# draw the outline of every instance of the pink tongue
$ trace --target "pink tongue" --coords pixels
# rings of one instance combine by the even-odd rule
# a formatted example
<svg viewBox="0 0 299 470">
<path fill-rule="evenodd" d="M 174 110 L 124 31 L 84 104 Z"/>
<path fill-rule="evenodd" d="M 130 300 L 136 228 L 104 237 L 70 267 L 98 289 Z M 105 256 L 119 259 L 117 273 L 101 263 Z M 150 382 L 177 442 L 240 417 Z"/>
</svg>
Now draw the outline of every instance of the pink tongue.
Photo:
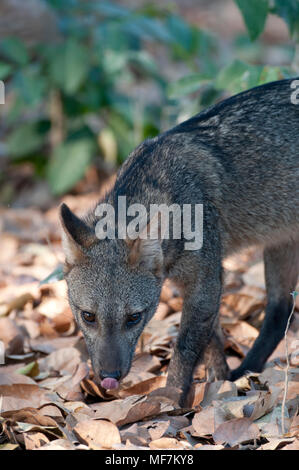
<svg viewBox="0 0 299 470">
<path fill-rule="evenodd" d="M 114 389 L 118 388 L 119 384 L 119 383 L 116 379 L 108 377 L 101 381 L 101 386 L 106 389 Z"/>
</svg>

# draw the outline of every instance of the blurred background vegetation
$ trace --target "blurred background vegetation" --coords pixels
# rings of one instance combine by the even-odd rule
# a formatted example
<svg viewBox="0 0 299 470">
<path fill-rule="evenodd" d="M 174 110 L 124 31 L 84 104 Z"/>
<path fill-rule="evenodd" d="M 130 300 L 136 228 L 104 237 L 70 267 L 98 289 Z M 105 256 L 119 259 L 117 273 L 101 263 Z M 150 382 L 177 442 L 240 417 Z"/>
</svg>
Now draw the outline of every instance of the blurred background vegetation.
<svg viewBox="0 0 299 470">
<path fill-rule="evenodd" d="M 298 75 L 299 0 L 192 0 L 162 1 L 40 0 L 0 0 L 0 80 L 5 82 L 6 104 L 0 106 L 0 203 L 21 206 L 31 205 L 46 206 L 57 197 L 69 192 L 75 193 L 90 190 L 122 163 L 132 149 L 145 138 L 152 137 L 210 105 L 229 95 L 269 81 Z"/>
</svg>

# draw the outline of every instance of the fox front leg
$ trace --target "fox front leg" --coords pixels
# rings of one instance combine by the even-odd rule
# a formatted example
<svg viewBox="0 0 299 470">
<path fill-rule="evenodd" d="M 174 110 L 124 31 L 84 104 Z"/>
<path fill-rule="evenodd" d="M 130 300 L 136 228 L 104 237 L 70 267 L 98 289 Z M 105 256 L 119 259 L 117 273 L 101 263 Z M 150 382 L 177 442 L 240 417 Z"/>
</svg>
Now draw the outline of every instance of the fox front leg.
<svg viewBox="0 0 299 470">
<path fill-rule="evenodd" d="M 184 405 L 192 380 L 194 368 L 198 363 L 203 361 L 205 351 L 207 347 L 211 343 L 217 324 L 217 317 L 220 301 L 222 284 L 221 277 L 222 272 L 220 256 L 216 257 L 214 250 L 212 257 L 201 253 L 191 275 L 185 284 L 184 293 L 184 302 L 180 329 L 173 356 L 170 363 L 168 373 L 167 386 L 176 387 L 180 389 L 180 406 Z"/>
</svg>

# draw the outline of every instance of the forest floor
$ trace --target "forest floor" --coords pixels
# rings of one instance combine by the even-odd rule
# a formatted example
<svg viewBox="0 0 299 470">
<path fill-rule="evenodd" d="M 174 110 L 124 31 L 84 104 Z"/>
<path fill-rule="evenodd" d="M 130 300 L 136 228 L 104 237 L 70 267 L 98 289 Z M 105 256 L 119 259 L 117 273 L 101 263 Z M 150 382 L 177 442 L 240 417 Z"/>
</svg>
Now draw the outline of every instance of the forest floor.
<svg viewBox="0 0 299 470">
<path fill-rule="evenodd" d="M 285 341 L 281 342 L 270 358 L 262 374 L 251 374 L 234 382 L 226 381 L 206 382 L 204 366 L 197 368 L 186 409 L 178 408 L 176 390 L 165 390 L 167 368 L 180 323 L 182 300 L 177 290 L 169 283 L 165 283 L 157 312 L 146 328 L 137 348 L 131 371 L 116 392 L 107 392 L 93 381 L 93 375 L 81 333 L 77 331 L 67 300 L 65 280 L 55 281 L 55 275 L 46 283 L 40 283 L 63 262 L 56 208 L 43 212 L 38 209 L 1 209 L 0 218 L 2 224 L 0 262 L 0 338 L 5 344 L 5 362 L 0 369 L 0 449 L 47 449 L 216 449 L 299 449 L 299 387 L 298 383 L 299 307 L 297 303 L 293 321 L 288 333 L 289 370 L 286 390 L 286 360 Z M 228 362 L 231 368 L 238 366 L 256 338 L 263 319 L 266 299 L 264 286 L 262 257 L 259 250 L 253 249 L 225 260 L 225 285 L 220 311 Z M 73 210 L 79 212 L 91 204 L 91 195 L 64 197 Z M 282 413 L 282 402 L 286 391 L 285 405 Z M 282 429 L 282 414 L 284 417 L 284 433 Z"/>
</svg>

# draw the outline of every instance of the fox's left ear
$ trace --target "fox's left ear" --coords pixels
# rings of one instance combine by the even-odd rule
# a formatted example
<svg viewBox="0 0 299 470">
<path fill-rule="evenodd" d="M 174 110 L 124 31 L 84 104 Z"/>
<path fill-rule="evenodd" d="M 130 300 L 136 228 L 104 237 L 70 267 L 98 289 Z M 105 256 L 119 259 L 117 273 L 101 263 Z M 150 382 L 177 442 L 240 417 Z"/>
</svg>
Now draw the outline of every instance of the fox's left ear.
<svg viewBox="0 0 299 470">
<path fill-rule="evenodd" d="M 86 257 L 85 250 L 97 241 L 94 231 L 86 225 L 84 221 L 75 215 L 66 204 L 62 203 L 59 210 L 60 219 L 62 230 L 62 244 L 66 259 L 66 264 L 73 265 L 81 261 Z"/>
<path fill-rule="evenodd" d="M 161 277 L 163 273 L 163 255 L 162 246 L 163 236 L 158 215 L 155 215 L 140 233 L 139 237 L 133 240 L 127 238 L 126 242 L 129 248 L 128 263 L 133 267 L 142 267 L 151 272 L 156 276 Z"/>
</svg>

